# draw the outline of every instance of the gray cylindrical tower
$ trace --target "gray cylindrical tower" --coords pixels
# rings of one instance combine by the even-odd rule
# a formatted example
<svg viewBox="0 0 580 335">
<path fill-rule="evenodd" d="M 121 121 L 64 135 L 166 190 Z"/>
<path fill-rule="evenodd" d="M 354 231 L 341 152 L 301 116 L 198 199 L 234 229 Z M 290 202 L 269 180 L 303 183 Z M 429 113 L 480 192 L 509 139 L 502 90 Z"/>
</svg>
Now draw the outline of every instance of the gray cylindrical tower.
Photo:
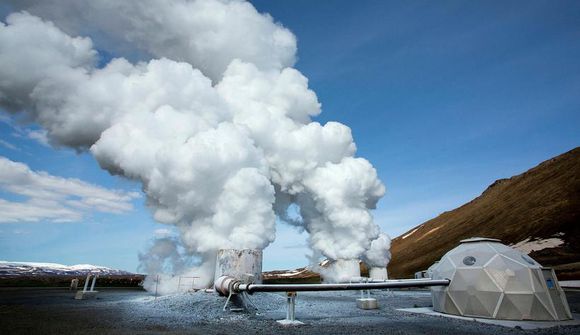
<svg viewBox="0 0 580 335">
<path fill-rule="evenodd" d="M 262 279 L 262 250 L 244 249 L 222 249 L 218 251 L 216 262 L 216 268 L 214 280 L 216 280 L 222 276 L 229 276 L 246 282 L 261 283 Z"/>
</svg>

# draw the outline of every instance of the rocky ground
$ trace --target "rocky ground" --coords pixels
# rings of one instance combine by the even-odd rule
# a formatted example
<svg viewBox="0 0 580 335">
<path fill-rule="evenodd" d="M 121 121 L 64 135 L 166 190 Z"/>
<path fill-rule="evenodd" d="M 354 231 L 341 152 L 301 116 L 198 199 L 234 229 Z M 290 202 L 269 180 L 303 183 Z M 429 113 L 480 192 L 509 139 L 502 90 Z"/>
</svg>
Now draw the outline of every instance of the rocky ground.
<svg viewBox="0 0 580 335">
<path fill-rule="evenodd" d="M 297 298 L 296 315 L 306 325 L 295 327 L 284 327 L 274 321 L 285 317 L 285 297 L 280 294 L 259 293 L 249 297 L 258 309 L 242 312 L 221 311 L 226 298 L 211 293 L 199 292 L 154 298 L 149 293 L 140 290 L 114 289 L 101 290 L 95 300 L 74 301 L 72 292 L 62 289 L 12 289 L 2 288 L 0 292 L 0 333 L 5 334 L 175 334 L 202 334 L 207 335 L 222 334 L 580 334 L 580 327 L 562 327 L 536 331 L 526 331 L 454 319 L 401 312 L 397 308 L 431 306 L 430 294 L 426 291 L 376 291 L 373 295 L 380 303 L 380 310 L 360 310 L 355 307 L 355 300 L 358 296 L 358 292 L 309 292 L 299 293 Z M 572 310 L 576 313 L 580 312 L 580 292 L 567 292 Z"/>
</svg>

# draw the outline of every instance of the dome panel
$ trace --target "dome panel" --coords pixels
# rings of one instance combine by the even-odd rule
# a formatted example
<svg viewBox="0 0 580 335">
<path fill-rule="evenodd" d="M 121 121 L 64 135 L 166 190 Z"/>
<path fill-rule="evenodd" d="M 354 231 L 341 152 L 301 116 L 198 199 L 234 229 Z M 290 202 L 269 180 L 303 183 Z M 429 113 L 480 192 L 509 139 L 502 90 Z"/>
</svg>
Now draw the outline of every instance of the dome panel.
<svg viewBox="0 0 580 335">
<path fill-rule="evenodd" d="M 533 290 L 533 291 L 538 292 L 547 292 L 547 288 L 543 282 L 543 277 L 540 271 L 534 270 L 536 271 L 530 271 L 531 279 Z"/>
<path fill-rule="evenodd" d="M 514 261 L 526 267 L 539 268 L 542 266 L 526 254 L 521 252 L 518 250 L 509 247 L 499 243 L 495 243 L 491 245 L 498 253 L 505 257 L 509 258 Z"/>
<path fill-rule="evenodd" d="M 482 268 L 477 268 L 473 269 L 458 269 L 455 274 L 449 287 L 449 291 L 472 290 L 483 292 L 501 292 L 502 290 Z"/>
<path fill-rule="evenodd" d="M 541 297 L 542 295 L 535 294 L 535 298 L 533 301 L 531 308 L 529 319 L 534 320 L 557 320 L 559 319 L 556 314 L 552 311 L 551 304 L 547 305 L 544 303 L 550 301 L 546 301 L 546 297 Z"/>
<path fill-rule="evenodd" d="M 462 244 L 448 256 L 458 268 L 478 266 L 482 266 L 486 264 L 491 258 L 497 254 L 497 252 L 491 248 L 486 246 L 487 242 L 481 245 L 473 243 L 469 243 L 465 244 Z M 469 265 L 463 261 L 467 258 L 473 258 L 475 261 Z"/>
<path fill-rule="evenodd" d="M 510 273 L 506 271 L 507 269 L 507 265 L 504 258 L 501 257 L 501 255 L 496 255 L 487 265 L 484 270 L 500 288 L 505 288 L 510 277 Z"/>
<path fill-rule="evenodd" d="M 484 270 L 480 268 L 474 269 L 458 269 L 453 277 L 452 282 L 448 289 L 449 295 L 457 305 L 458 309 L 465 315 L 476 315 L 488 317 L 492 317 L 502 293 L 502 291 L 493 281 Z"/>
<path fill-rule="evenodd" d="M 532 293 L 524 293 L 520 294 L 505 294 L 503 299 L 498 310 L 498 317 L 505 318 L 509 314 L 511 319 L 524 320 L 530 319 L 532 302 L 534 301 L 535 297 Z"/>
<path fill-rule="evenodd" d="M 505 297 L 505 294 L 499 304 L 500 304 L 495 318 L 501 319 L 505 319 L 520 320 L 522 315 L 518 308 L 511 299 Z"/>
<path fill-rule="evenodd" d="M 526 268 L 518 269 L 513 271 L 513 276 L 510 277 L 504 289 L 506 293 L 532 292 L 533 292 L 533 288 L 532 283 L 530 270 Z"/>
<path fill-rule="evenodd" d="M 502 255 L 498 255 L 500 256 L 495 258 L 487 265 L 485 270 L 506 293 L 513 292 L 517 293 L 532 292 L 533 288 L 532 283 L 531 273 L 529 268 L 513 261 L 513 260 Z"/>
<path fill-rule="evenodd" d="M 489 291 L 485 292 L 480 292 L 471 295 L 468 304 L 468 308 L 466 308 L 466 314 L 473 316 L 493 317 L 493 315 L 500 300 L 502 296 L 502 292 L 494 292 Z"/>
<path fill-rule="evenodd" d="M 449 313 L 460 315 L 461 313 L 457 306 L 448 294 L 448 292 L 441 287 L 436 288 L 440 290 L 433 290 L 432 295 L 433 307 L 435 311 L 445 312 L 446 311 L 450 311 Z"/>
<path fill-rule="evenodd" d="M 445 279 L 449 278 L 450 279 L 453 277 L 456 270 L 456 266 L 455 265 L 450 258 L 444 258 L 432 271 L 434 280 L 435 279 Z"/>
</svg>

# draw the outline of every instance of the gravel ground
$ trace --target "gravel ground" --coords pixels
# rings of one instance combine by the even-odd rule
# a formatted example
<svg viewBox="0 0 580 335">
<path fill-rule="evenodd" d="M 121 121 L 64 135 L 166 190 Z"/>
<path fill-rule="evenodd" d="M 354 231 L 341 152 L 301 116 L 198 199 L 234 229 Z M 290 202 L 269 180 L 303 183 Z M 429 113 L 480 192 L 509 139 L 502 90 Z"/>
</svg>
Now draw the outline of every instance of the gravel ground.
<svg viewBox="0 0 580 335">
<path fill-rule="evenodd" d="M 109 289 L 100 291 L 96 300 L 75 301 L 70 291 L 61 289 L 0 289 L 0 334 L 9 334 L 201 334 L 205 335 L 222 334 L 526 334 L 580 334 L 580 327 L 561 327 L 532 331 L 526 331 L 448 318 L 401 312 L 396 308 L 424 307 L 432 305 L 429 291 L 375 291 L 373 296 L 379 300 L 380 310 L 361 310 L 356 308 L 355 300 L 358 296 L 358 292 L 300 292 L 297 298 L 296 317 L 306 325 L 294 327 L 285 327 L 278 324 L 274 320 L 283 319 L 286 313 L 285 296 L 281 294 L 257 293 L 249 298 L 259 308 L 241 312 L 221 311 L 226 299 L 213 293 L 197 292 L 154 298 L 146 292 L 137 290 Z M 567 292 L 572 309 L 577 312 L 580 307 L 580 292 Z"/>
</svg>

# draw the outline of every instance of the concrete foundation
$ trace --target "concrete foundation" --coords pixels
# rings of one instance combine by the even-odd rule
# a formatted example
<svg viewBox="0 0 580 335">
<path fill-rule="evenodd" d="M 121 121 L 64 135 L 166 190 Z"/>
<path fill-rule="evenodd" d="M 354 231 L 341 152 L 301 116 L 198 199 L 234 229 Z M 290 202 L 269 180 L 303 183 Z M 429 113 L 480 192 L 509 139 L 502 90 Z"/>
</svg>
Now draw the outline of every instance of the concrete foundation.
<svg viewBox="0 0 580 335">
<path fill-rule="evenodd" d="M 419 308 L 408 308 L 396 309 L 400 311 L 435 316 L 457 319 L 501 326 L 511 328 L 518 328 L 521 330 L 529 330 L 544 329 L 556 327 L 573 326 L 580 326 L 580 315 L 573 314 L 573 320 L 553 321 L 548 322 L 544 321 L 514 320 L 504 320 L 484 318 L 477 318 L 460 316 L 442 313 L 433 310 L 433 308 L 427 307 L 421 307 Z"/>
<path fill-rule="evenodd" d="M 304 323 L 300 321 L 296 320 L 290 320 L 285 319 L 281 320 L 277 320 L 276 322 L 284 326 L 296 326 L 303 325 Z"/>
<path fill-rule="evenodd" d="M 75 299 L 78 300 L 82 300 L 94 298 L 98 292 L 99 291 L 77 291 L 75 295 Z"/>
<path fill-rule="evenodd" d="M 367 310 L 374 309 L 378 309 L 378 304 L 377 299 L 373 298 L 361 298 L 356 300 L 357 306 L 360 309 Z"/>
</svg>

